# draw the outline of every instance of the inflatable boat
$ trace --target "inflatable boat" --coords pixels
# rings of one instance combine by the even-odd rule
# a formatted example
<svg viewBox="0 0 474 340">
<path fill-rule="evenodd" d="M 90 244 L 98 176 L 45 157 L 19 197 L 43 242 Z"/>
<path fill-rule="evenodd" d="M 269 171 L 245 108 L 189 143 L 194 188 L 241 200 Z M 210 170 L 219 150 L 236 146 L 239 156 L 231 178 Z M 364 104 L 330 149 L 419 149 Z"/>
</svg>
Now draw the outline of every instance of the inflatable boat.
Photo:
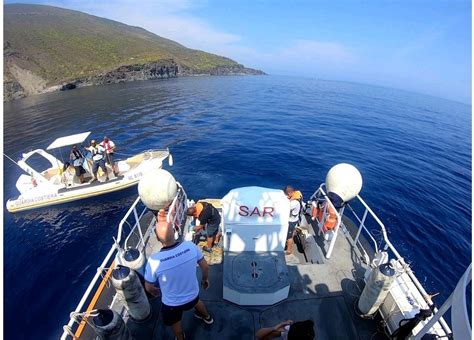
<svg viewBox="0 0 474 340">
<path fill-rule="evenodd" d="M 74 201 L 121 190 L 137 184 L 141 177 L 150 170 L 161 168 L 164 160 L 168 159 L 169 165 L 172 166 L 172 157 L 168 149 L 143 151 L 125 159 L 115 161 L 116 167 L 115 175 L 112 168 L 107 164 L 107 174 L 99 169 L 97 176 L 97 181 L 92 181 L 91 165 L 86 161 L 82 164 L 85 171 L 84 177 L 86 180 L 83 184 L 78 177 L 71 173 L 66 176 L 64 168 L 64 162 L 43 149 L 38 149 L 22 154 L 22 158 L 16 163 L 26 174 L 20 175 L 16 183 L 16 187 L 20 193 L 18 197 L 9 199 L 6 204 L 7 210 L 11 213 L 32 209 Z M 86 132 L 59 138 L 49 145 L 46 150 L 54 150 L 64 147 L 83 143 L 91 132 Z M 35 169 L 28 161 L 32 158 L 38 158 L 38 156 L 50 164 L 43 170 Z"/>
</svg>

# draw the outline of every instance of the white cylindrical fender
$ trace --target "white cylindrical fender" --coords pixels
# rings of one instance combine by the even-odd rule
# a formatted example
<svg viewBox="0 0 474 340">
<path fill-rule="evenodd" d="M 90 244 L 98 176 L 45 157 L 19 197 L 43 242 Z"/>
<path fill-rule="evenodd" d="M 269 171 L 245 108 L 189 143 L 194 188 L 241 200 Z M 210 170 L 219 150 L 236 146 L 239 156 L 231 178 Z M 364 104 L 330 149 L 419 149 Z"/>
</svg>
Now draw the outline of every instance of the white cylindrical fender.
<svg viewBox="0 0 474 340">
<path fill-rule="evenodd" d="M 390 289 L 391 285 L 395 279 L 395 271 L 389 263 L 384 263 L 372 270 L 358 302 L 358 308 L 362 315 L 363 316 L 369 316 L 373 315 L 384 301 Z"/>
<path fill-rule="evenodd" d="M 362 186 L 362 177 L 360 173 L 357 168 L 352 165 L 346 163 L 342 163 L 332 167 L 329 171 L 326 177 L 326 187 L 327 193 L 334 193 L 341 198 L 343 202 L 347 202 L 351 200 L 359 194 L 361 190 Z"/>
<path fill-rule="evenodd" d="M 168 171 L 161 169 L 153 169 L 146 173 L 140 180 L 138 186 L 138 192 L 141 199 L 146 206 L 150 209 L 156 211 L 161 209 L 165 209 L 170 205 L 177 193 L 178 187 L 175 178 Z"/>
<path fill-rule="evenodd" d="M 137 275 L 134 270 L 124 266 L 119 265 L 113 272 L 111 277 L 111 281 L 117 292 L 122 298 L 131 318 L 135 320 L 145 320 L 150 314 L 151 308 L 143 287 Z"/>
<path fill-rule="evenodd" d="M 100 339 L 113 340 L 131 340 L 133 339 L 129 330 L 126 326 L 121 316 L 116 312 L 112 310 L 108 309 L 99 309 L 98 312 L 99 315 L 92 317 L 92 326 L 94 330 Z"/>
</svg>

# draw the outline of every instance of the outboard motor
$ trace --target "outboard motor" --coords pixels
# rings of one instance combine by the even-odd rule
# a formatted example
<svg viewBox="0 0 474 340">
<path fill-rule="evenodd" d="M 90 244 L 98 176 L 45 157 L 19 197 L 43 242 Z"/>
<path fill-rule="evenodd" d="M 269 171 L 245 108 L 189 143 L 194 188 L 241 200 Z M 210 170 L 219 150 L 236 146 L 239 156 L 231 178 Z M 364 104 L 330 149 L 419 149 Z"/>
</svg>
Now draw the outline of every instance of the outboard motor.
<svg viewBox="0 0 474 340">
<path fill-rule="evenodd" d="M 388 262 L 377 267 L 372 270 L 358 302 L 358 308 L 361 315 L 359 316 L 367 318 L 372 316 L 378 309 L 385 299 L 395 278 L 395 271 Z"/>
<path fill-rule="evenodd" d="M 119 263 L 125 266 L 134 270 L 143 276 L 144 274 L 144 266 L 146 261 L 144 254 L 135 248 L 130 248 L 125 251 L 121 251 L 118 256 L 120 261 Z"/>
<path fill-rule="evenodd" d="M 124 266 L 119 265 L 113 272 L 111 277 L 111 281 L 117 292 L 122 298 L 131 318 L 135 320 L 145 320 L 150 314 L 151 310 L 150 305 L 143 287 L 137 275 L 134 270 Z"/>
<path fill-rule="evenodd" d="M 108 309 L 97 309 L 98 315 L 92 318 L 92 322 L 91 323 L 94 330 L 100 339 L 109 340 L 131 340 L 133 339 L 129 330 L 126 326 L 121 316 L 116 312 L 112 310 Z"/>
</svg>

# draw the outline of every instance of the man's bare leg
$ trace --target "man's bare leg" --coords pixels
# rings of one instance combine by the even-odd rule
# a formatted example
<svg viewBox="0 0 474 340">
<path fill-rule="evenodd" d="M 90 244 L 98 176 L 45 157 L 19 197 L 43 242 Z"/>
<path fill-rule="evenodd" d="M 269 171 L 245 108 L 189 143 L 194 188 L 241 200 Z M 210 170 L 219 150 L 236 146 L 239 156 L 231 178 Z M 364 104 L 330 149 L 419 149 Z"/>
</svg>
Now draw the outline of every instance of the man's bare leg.
<svg viewBox="0 0 474 340">
<path fill-rule="evenodd" d="M 200 299 L 197 304 L 195 306 L 196 311 L 198 312 L 200 316 L 202 316 L 207 319 L 210 315 L 207 310 L 207 309 L 204 304 Z"/>
<path fill-rule="evenodd" d="M 286 244 L 287 248 L 285 254 L 288 255 L 292 254 L 293 250 L 293 247 L 294 243 L 293 238 L 291 238 L 287 240 Z"/>
<path fill-rule="evenodd" d="M 177 322 L 171 326 L 174 334 L 176 338 L 176 339 L 180 340 L 184 340 L 184 333 L 182 329 L 181 321 L 179 321 Z"/>
<path fill-rule="evenodd" d="M 207 246 L 210 250 L 213 246 L 215 241 L 216 236 L 213 236 L 209 237 L 208 235 L 207 240 Z"/>
</svg>

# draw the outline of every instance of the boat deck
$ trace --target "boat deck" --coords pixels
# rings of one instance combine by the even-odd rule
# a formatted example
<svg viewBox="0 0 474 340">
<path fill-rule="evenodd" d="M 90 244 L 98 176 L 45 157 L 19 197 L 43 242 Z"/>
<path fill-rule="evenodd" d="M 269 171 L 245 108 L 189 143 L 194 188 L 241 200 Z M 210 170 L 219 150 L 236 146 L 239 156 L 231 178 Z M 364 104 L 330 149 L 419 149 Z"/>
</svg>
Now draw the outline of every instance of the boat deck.
<svg viewBox="0 0 474 340">
<path fill-rule="evenodd" d="M 209 290 L 201 290 L 200 296 L 214 319 L 214 324 L 208 325 L 193 317 L 192 311 L 184 313 L 182 322 L 187 339 L 254 339 L 255 331 L 262 327 L 269 327 L 288 319 L 296 321 L 311 319 L 315 322 L 316 339 L 383 339 L 387 337 L 376 333 L 379 319 L 365 320 L 358 317 L 355 312 L 355 302 L 363 287 L 363 275 L 366 266 L 361 260 L 358 252 L 344 235 L 353 228 L 349 220 L 345 220 L 345 229 L 341 227 L 331 259 L 327 260 L 320 254 L 313 255 L 313 263 L 307 263 L 303 254 L 299 253 L 295 245 L 293 255 L 286 256 L 286 260 L 291 284 L 288 298 L 281 302 L 271 306 L 239 306 L 223 299 L 223 264 L 218 261 L 211 261 L 209 273 L 210 286 Z M 175 339 L 170 327 L 165 327 L 160 317 L 160 298 L 150 298 L 152 313 L 148 320 L 140 322 L 125 319 L 134 339 Z M 147 256 L 159 250 L 161 246 L 153 233 L 153 228 L 147 228 L 154 220 L 150 212 L 143 216 L 141 225 L 147 239 L 146 252 Z M 114 293 L 113 287 L 107 287 L 101 296 L 95 308 L 107 307 L 106 302 L 110 302 Z M 87 325 L 81 338 L 93 338 L 92 329 Z M 125 308 L 117 299 L 112 308 L 121 313 Z M 306 229 L 314 235 L 313 229 L 310 224 Z M 316 235 L 316 244 L 321 244 Z M 197 270 L 198 279 L 201 273 Z"/>
</svg>

